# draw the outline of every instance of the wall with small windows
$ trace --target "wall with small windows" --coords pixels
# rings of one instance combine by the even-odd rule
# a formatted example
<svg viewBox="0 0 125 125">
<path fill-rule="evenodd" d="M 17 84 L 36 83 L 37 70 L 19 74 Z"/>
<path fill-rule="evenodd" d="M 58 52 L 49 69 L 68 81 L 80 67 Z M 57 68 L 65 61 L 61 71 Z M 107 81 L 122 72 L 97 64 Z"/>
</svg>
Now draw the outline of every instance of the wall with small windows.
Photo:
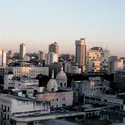
<svg viewBox="0 0 125 125">
<path fill-rule="evenodd" d="M 13 72 L 14 76 L 19 76 L 17 77 L 25 76 L 33 78 L 38 77 L 36 76 L 40 74 L 47 75 L 48 77 L 49 73 L 49 68 L 47 67 L 8 67 L 8 70 Z"/>
<path fill-rule="evenodd" d="M 100 91 L 100 92 L 109 88 L 109 82 L 107 81 L 103 81 L 98 77 L 90 77 L 92 78 L 88 78 L 90 79 L 86 81 L 73 81 L 72 84 L 72 89 L 74 92 L 74 100 L 77 101 L 80 99 L 78 98 L 82 98 L 84 94 L 85 95 L 93 95 Z"/>
<path fill-rule="evenodd" d="M 5 100 L 3 99 L 1 100 L 0 98 L 0 121 L 1 123 L 0 124 L 4 124 L 3 125 L 6 123 L 6 125 L 8 124 L 9 125 L 10 123 L 10 119 L 11 113 L 10 115 L 11 109 L 11 104 L 9 100 Z"/>
<path fill-rule="evenodd" d="M 50 93 L 45 93 L 36 95 L 36 99 L 40 101 L 50 101 L 52 109 L 53 108 L 57 108 L 67 106 L 72 106 L 73 102 L 73 92 L 71 91 L 67 91 L 69 92 L 64 92 Z"/>
<path fill-rule="evenodd" d="M 25 116 L 34 114 L 35 112 L 38 113 L 45 114 L 46 113 L 50 113 L 50 103 L 46 102 L 37 102 L 33 101 L 21 100 L 13 99 L 11 105 L 11 114 L 15 115 L 16 116 Z"/>
<path fill-rule="evenodd" d="M 0 125 L 16 125 L 15 123 L 13 124 L 11 117 L 13 116 L 18 117 L 23 116 L 27 116 L 37 114 L 43 114 L 50 113 L 50 102 L 48 102 L 36 101 L 36 100 L 23 97 L 16 96 L 10 95 L 1 94 L 0 99 Z"/>
<path fill-rule="evenodd" d="M 23 89 L 31 87 L 38 87 L 39 83 L 39 81 L 35 79 L 27 78 L 28 77 L 24 78 L 20 78 L 20 80 L 15 80 L 13 79 L 13 75 L 11 75 L 7 74 L 6 76 L 5 74 L 4 81 L 4 89 L 15 88 L 19 89 Z"/>
</svg>

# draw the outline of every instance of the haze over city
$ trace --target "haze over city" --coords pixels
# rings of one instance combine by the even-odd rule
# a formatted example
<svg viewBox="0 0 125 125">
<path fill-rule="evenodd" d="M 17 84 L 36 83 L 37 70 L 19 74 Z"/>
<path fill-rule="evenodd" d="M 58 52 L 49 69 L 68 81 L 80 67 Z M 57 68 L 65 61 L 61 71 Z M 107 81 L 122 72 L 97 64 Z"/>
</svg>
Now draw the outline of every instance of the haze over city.
<svg viewBox="0 0 125 125">
<path fill-rule="evenodd" d="M 125 52 L 124 48 L 125 44 L 125 38 L 124 34 L 125 30 L 125 8 L 124 10 L 125 1 L 123 0 L 65 0 L 10 0 L 3 0 L 5 1 L 0 0 L 0 37 L 1 35 L 0 46 L 5 50 L 11 49 L 18 52 L 19 48 L 19 44 L 23 42 L 27 45 L 27 52 L 34 52 L 39 50 L 48 51 L 48 45 L 52 42 L 57 41 L 60 46 L 60 53 L 66 52 L 71 54 L 75 52 L 75 47 L 74 43 L 76 39 L 83 37 L 87 39 L 88 43 L 88 47 L 95 46 L 101 46 L 105 48 L 107 46 L 113 55 L 123 56 Z"/>
</svg>

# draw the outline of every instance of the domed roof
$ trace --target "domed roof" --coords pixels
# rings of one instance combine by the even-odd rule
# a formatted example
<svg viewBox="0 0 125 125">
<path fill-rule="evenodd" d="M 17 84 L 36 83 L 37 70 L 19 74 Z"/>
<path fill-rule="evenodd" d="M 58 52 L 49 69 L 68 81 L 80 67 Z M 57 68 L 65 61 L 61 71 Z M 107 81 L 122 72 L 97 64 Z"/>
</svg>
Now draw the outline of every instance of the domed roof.
<svg viewBox="0 0 125 125">
<path fill-rule="evenodd" d="M 50 91 L 55 91 L 55 93 L 58 89 L 58 85 L 55 79 L 54 78 L 54 72 L 52 72 L 52 77 L 47 84 L 47 90 Z"/>
<path fill-rule="evenodd" d="M 64 71 L 63 72 L 63 68 L 61 68 L 61 71 L 57 74 L 56 79 L 57 80 L 67 80 L 67 77 Z"/>
</svg>

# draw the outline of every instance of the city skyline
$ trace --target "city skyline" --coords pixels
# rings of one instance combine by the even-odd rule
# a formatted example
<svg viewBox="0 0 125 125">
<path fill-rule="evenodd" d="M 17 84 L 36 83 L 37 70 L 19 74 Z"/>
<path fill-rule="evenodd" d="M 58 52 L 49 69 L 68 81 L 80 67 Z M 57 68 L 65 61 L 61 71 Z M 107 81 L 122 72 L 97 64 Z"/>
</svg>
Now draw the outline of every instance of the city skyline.
<svg viewBox="0 0 125 125">
<path fill-rule="evenodd" d="M 124 8 L 125 2 L 124 0 L 108 0 L 102 1 L 98 0 L 94 1 L 90 0 L 87 1 L 83 0 L 67 0 L 69 1 L 63 0 L 55 0 L 51 1 L 47 0 L 39 0 L 35 1 L 31 0 L 18 0 L 20 1 L 13 0 L 11 1 L 7 0 L 3 1 L 1 0 L 0 9 L 1 18 L 0 23 L 0 34 L 1 38 L 0 43 L 1 48 L 7 50 L 11 49 L 16 52 L 19 52 L 19 44 L 23 42 L 27 47 L 27 52 L 33 52 L 41 50 L 47 52 L 48 52 L 48 45 L 54 42 L 58 42 L 60 49 L 60 53 L 66 52 L 75 54 L 75 47 L 74 42 L 78 39 L 83 37 L 87 39 L 89 48 L 93 46 L 101 46 L 104 48 L 108 47 L 112 55 L 124 56 L 124 52 L 125 39 L 124 35 L 125 29 L 125 18 L 124 16 L 125 12 Z M 70 45 L 70 50 L 69 48 Z"/>
</svg>

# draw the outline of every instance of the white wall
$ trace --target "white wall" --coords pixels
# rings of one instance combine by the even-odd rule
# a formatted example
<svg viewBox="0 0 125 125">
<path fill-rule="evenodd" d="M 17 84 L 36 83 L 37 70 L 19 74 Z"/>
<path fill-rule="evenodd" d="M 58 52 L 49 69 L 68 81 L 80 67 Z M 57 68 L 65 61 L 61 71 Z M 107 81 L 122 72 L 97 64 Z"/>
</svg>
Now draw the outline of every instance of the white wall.
<svg viewBox="0 0 125 125">
<path fill-rule="evenodd" d="M 45 64 L 49 64 L 47 65 L 52 64 L 55 62 L 58 62 L 58 55 L 52 52 L 48 53 L 46 57 Z"/>
<path fill-rule="evenodd" d="M 0 48 L 0 66 L 2 66 L 2 50 Z"/>
<path fill-rule="evenodd" d="M 43 74 L 48 76 L 49 74 L 49 68 L 47 67 L 8 67 L 9 70 L 13 72 L 14 76 L 19 76 L 19 77 L 23 76 L 27 76 L 33 78 L 34 78 L 39 74 Z"/>
<path fill-rule="evenodd" d="M 70 92 L 62 92 L 58 93 L 60 92 L 56 93 L 46 93 L 37 95 L 36 98 L 37 100 L 46 101 L 51 101 L 51 107 L 52 107 L 56 108 L 58 104 L 58 107 L 63 107 L 63 103 L 64 104 L 67 106 L 71 106 L 73 103 L 73 92 L 72 91 Z"/>
<path fill-rule="evenodd" d="M 45 105 L 41 102 L 26 101 L 16 100 L 17 99 L 12 99 L 11 106 L 11 114 L 15 113 L 19 113 L 23 112 L 21 113 L 25 112 L 23 113 L 31 111 L 36 111 L 40 110 L 42 114 L 42 111 L 46 110 L 49 114 L 50 110 L 50 108 L 48 104 L 45 104 Z"/>
<path fill-rule="evenodd" d="M 30 61 L 30 57 L 27 55 L 25 55 L 23 59 L 25 60 L 23 61 Z"/>
<path fill-rule="evenodd" d="M 30 83 L 30 81 L 26 82 L 16 81 L 15 79 L 14 84 L 15 82 L 15 88 L 22 89 L 28 88 L 28 86 L 38 86 L 39 83 L 37 82 L 32 82 L 32 79 Z"/>
<path fill-rule="evenodd" d="M 8 89 L 8 87 L 14 87 L 14 84 L 10 84 L 12 83 L 13 74 L 8 74 L 4 75 L 4 89 Z"/>
<path fill-rule="evenodd" d="M 7 54 L 6 56 L 6 51 L 3 50 L 2 55 L 2 65 L 5 66 L 7 61 L 6 58 Z"/>
</svg>

